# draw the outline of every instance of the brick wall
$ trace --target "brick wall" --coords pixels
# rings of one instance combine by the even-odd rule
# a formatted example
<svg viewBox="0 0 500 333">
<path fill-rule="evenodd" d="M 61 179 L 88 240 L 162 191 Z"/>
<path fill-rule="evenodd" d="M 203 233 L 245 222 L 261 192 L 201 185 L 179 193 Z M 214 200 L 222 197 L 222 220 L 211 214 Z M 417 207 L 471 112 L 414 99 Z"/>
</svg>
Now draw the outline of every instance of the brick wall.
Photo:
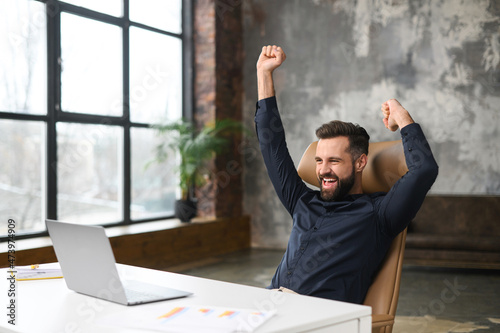
<svg viewBox="0 0 500 333">
<path fill-rule="evenodd" d="M 242 120 L 243 76 L 242 68 L 243 64 L 242 25 L 241 2 L 237 1 L 224 2 L 224 0 L 196 0 L 194 4 L 194 58 L 195 66 L 194 89 L 194 118 L 198 126 L 217 119 L 231 118 L 237 120 Z M 242 140 L 240 136 L 236 136 L 231 139 L 231 146 L 226 153 L 220 155 L 211 163 L 207 167 L 211 170 L 208 181 L 203 187 L 197 189 L 196 194 L 198 201 L 198 215 L 203 217 L 214 216 L 242 216 L 242 176 L 243 164 L 239 151 Z"/>
</svg>

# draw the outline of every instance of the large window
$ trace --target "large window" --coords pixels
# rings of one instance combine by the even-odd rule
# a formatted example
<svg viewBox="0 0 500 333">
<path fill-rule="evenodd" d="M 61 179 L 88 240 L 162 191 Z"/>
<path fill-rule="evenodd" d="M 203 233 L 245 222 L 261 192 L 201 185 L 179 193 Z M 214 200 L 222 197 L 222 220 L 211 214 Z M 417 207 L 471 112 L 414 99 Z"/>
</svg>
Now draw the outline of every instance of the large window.
<svg viewBox="0 0 500 333">
<path fill-rule="evenodd" d="M 8 219 L 16 220 L 16 236 L 35 236 L 45 232 L 44 218 L 87 224 L 124 224 L 171 217 L 177 190 L 173 171 L 174 161 L 146 166 L 154 157 L 154 148 L 157 139 L 150 125 L 189 116 L 190 100 L 190 57 L 189 0 L 70 0 L 64 1 L 0 0 L 0 157 L 0 237 L 6 236 Z"/>
</svg>

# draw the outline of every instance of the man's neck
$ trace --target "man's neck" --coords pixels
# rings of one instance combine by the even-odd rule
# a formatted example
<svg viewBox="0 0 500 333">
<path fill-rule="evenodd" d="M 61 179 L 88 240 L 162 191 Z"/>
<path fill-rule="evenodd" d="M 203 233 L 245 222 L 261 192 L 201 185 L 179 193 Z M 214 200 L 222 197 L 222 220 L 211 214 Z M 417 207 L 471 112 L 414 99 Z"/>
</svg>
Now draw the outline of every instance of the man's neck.
<svg viewBox="0 0 500 333">
<path fill-rule="evenodd" d="M 348 193 L 348 195 L 361 194 L 363 194 L 362 181 L 361 176 L 361 172 L 358 177 L 358 175 L 357 174 L 354 185 Z"/>
</svg>

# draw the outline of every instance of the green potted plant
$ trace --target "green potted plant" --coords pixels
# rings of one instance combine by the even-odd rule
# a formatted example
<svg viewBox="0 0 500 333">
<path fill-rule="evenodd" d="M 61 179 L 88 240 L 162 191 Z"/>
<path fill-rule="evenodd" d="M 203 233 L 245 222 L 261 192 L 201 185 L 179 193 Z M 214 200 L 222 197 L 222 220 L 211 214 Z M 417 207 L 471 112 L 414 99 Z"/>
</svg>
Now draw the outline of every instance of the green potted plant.
<svg viewBox="0 0 500 333">
<path fill-rule="evenodd" d="M 190 221 L 196 214 L 196 202 L 193 193 L 194 187 L 203 185 L 207 179 L 203 173 L 207 162 L 214 158 L 215 155 L 222 152 L 229 146 L 230 141 L 228 134 L 242 131 L 243 127 L 242 123 L 231 119 L 224 119 L 207 124 L 198 130 L 193 123 L 183 120 L 153 126 L 156 130 L 161 142 L 155 148 L 155 158 L 153 162 L 160 163 L 164 161 L 168 158 L 181 158 L 175 170 L 179 177 L 179 185 L 181 192 L 181 199 L 176 201 L 175 206 L 175 216 L 184 222 Z"/>
</svg>

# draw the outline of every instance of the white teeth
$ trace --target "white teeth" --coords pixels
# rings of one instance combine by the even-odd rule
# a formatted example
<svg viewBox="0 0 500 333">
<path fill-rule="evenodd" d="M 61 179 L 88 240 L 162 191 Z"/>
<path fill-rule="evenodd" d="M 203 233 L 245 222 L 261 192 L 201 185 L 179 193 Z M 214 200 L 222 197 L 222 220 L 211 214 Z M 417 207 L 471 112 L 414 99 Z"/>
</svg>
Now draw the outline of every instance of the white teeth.
<svg viewBox="0 0 500 333">
<path fill-rule="evenodd" d="M 327 182 L 332 182 L 335 180 L 333 179 L 328 179 L 324 178 L 323 180 Z"/>
</svg>

